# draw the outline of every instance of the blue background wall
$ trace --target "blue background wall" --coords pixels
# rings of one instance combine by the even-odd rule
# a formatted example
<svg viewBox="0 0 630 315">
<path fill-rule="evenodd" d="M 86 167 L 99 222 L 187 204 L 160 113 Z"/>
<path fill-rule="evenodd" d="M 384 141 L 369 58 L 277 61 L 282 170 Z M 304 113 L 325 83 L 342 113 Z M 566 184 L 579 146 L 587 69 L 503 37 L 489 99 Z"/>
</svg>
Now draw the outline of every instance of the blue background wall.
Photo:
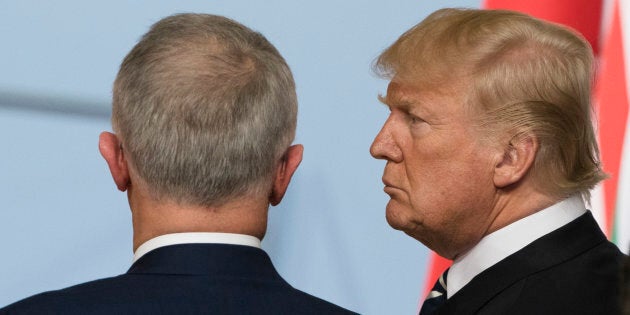
<svg viewBox="0 0 630 315">
<path fill-rule="evenodd" d="M 283 203 L 271 210 L 268 235 L 262 243 L 281 273 L 293 286 L 364 314 L 411 314 L 415 312 L 424 277 L 428 251 L 422 245 L 388 226 L 383 216 L 387 197 L 382 191 L 381 177 L 383 162 L 372 160 L 367 149 L 388 114 L 376 100 L 377 93 L 385 91 L 386 83 L 370 73 L 370 62 L 403 32 L 434 10 L 446 6 L 477 7 L 481 0 L 403 1 L 313 1 L 305 2 L 285 0 L 257 1 L 37 1 L 0 1 L 0 145 L 0 249 L 0 306 L 39 292 L 125 272 L 132 259 L 130 216 L 125 195 L 117 191 L 97 150 L 97 139 L 100 131 L 110 129 L 109 114 L 111 84 L 121 60 L 150 25 L 165 16 L 180 12 L 201 12 L 225 15 L 263 33 L 284 55 L 295 74 L 300 104 L 297 142 L 305 145 L 304 160 Z"/>
</svg>

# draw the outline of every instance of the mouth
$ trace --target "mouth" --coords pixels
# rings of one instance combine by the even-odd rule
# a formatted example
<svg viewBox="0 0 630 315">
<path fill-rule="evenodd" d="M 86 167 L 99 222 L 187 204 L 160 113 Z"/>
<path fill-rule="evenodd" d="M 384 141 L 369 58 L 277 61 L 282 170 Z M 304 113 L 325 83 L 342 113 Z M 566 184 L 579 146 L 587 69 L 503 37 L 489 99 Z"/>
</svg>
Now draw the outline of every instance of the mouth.
<svg viewBox="0 0 630 315">
<path fill-rule="evenodd" d="M 388 179 L 384 178 L 382 178 L 382 181 L 386 188 L 387 187 L 396 188 Z"/>
<path fill-rule="evenodd" d="M 383 191 L 390 196 L 396 191 L 400 189 L 397 187 L 391 182 L 384 178 L 383 177 L 382 181 L 385 186 L 383 189 Z"/>
</svg>

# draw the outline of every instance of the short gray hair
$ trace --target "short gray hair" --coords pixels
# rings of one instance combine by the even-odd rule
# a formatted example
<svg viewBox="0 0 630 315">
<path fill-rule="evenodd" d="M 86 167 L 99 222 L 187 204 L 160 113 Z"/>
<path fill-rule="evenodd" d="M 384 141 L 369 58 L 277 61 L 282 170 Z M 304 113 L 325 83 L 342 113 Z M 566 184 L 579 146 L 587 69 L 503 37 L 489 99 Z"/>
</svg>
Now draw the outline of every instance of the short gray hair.
<svg viewBox="0 0 630 315">
<path fill-rule="evenodd" d="M 297 112 L 297 99 L 293 77 L 286 62 L 276 49 L 263 35 L 225 17 L 205 14 L 177 14 L 163 19 L 152 26 L 125 58 L 114 83 L 112 124 L 121 141 L 132 166 L 147 184 L 153 197 L 159 200 L 163 198 L 182 204 L 210 206 L 220 205 L 231 198 L 253 193 L 263 193 L 270 189 L 273 170 L 294 138 Z"/>
</svg>

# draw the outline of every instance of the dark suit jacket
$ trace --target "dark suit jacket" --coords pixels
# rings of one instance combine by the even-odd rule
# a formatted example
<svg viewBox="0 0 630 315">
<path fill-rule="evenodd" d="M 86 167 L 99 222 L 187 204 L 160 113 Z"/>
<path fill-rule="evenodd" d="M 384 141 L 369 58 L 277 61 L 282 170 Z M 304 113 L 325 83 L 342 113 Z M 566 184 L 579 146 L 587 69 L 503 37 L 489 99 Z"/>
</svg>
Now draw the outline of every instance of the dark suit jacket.
<svg viewBox="0 0 630 315">
<path fill-rule="evenodd" d="M 624 256 L 615 245 L 608 241 L 589 212 L 566 225 L 542 237 L 479 274 L 438 309 L 437 314 L 618 314 L 620 302 L 619 285 L 621 262 Z"/>
<path fill-rule="evenodd" d="M 293 288 L 281 278 L 274 268 L 269 257 L 263 250 L 247 246 L 216 244 L 185 244 L 162 247 L 149 252 L 133 264 L 127 273 L 116 277 L 98 280 L 56 291 L 52 291 L 39 294 L 0 309 L 0 314 L 355 314 L 342 308 Z"/>
</svg>

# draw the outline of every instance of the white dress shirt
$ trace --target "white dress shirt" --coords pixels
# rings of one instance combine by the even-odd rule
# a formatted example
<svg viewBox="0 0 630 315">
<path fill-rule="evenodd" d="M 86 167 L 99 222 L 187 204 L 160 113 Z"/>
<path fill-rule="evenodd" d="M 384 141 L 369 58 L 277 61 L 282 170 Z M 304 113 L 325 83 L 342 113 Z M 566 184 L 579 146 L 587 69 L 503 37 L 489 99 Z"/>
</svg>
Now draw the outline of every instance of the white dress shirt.
<svg viewBox="0 0 630 315">
<path fill-rule="evenodd" d="M 573 196 L 517 221 L 486 236 L 469 251 L 455 259 L 448 273 L 447 280 L 447 299 L 454 295 L 477 275 L 510 255 L 518 251 L 539 238 L 571 222 L 586 212 L 586 208 L 580 196 Z"/>
<path fill-rule="evenodd" d="M 180 233 L 166 234 L 151 239 L 140 245 L 134 253 L 133 262 L 135 262 L 148 252 L 161 247 L 180 244 L 206 244 L 210 243 L 217 244 L 245 245 L 260 248 L 261 246 L 261 240 L 255 237 L 248 235 L 228 233 L 202 232 L 189 232 L 185 233 Z"/>
</svg>

